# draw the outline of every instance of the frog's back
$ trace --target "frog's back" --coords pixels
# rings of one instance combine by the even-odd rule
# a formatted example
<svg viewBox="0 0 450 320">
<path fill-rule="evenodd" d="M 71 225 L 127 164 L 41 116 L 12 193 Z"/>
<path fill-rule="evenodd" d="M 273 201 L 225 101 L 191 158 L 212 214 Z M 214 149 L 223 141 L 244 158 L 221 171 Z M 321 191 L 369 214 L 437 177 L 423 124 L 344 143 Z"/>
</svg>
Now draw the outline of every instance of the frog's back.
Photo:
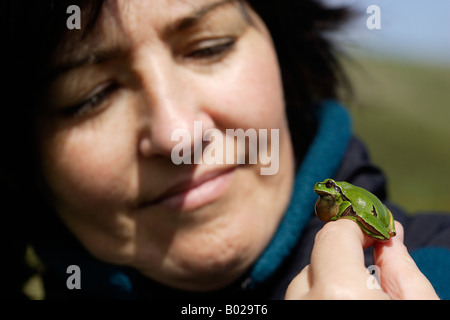
<svg viewBox="0 0 450 320">
<path fill-rule="evenodd" d="M 384 224 L 389 225 L 389 215 L 386 208 L 383 204 L 375 195 L 368 191 L 362 188 L 353 185 L 344 181 L 345 182 L 340 182 L 344 195 L 349 199 L 356 214 L 363 212 L 373 212 L 373 206 L 376 208 L 377 216 Z"/>
</svg>

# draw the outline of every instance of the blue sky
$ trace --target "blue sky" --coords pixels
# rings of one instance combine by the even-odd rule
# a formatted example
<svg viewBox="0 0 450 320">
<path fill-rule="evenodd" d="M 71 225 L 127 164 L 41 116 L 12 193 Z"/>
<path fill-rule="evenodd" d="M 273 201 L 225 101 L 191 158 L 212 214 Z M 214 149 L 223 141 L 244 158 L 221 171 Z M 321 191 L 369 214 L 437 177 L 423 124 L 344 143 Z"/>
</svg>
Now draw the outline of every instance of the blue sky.
<svg viewBox="0 0 450 320">
<path fill-rule="evenodd" d="M 423 61 L 440 64 L 444 63 L 450 65 L 450 0 L 322 0 L 331 5 L 346 4 L 359 11 L 361 16 L 348 25 L 344 30 L 337 35 L 340 42 L 352 47 L 356 47 L 362 50 L 378 55 L 391 55 L 410 60 Z M 369 30 L 366 26 L 366 21 L 370 15 L 365 12 L 369 5 L 378 5 L 381 10 L 381 30 Z"/>
</svg>

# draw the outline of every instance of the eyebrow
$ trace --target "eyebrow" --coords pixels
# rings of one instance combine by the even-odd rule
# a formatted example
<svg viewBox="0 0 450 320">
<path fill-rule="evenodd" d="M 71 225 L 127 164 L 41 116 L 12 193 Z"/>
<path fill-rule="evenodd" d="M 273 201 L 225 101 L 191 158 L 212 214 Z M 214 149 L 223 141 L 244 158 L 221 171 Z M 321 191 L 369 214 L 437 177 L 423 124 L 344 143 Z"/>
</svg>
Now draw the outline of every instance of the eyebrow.
<svg viewBox="0 0 450 320">
<path fill-rule="evenodd" d="M 220 0 L 222 1 L 215 2 L 201 7 L 189 15 L 190 16 L 180 18 L 176 20 L 167 28 L 165 33 L 180 32 L 185 30 L 191 28 L 197 24 L 209 13 L 219 8 L 231 3 L 237 2 L 241 3 L 241 0 Z"/>
<path fill-rule="evenodd" d="M 101 64 L 105 63 L 112 60 L 125 55 L 126 54 L 124 50 L 118 47 L 109 47 L 111 48 L 106 48 L 92 51 L 85 55 L 81 57 L 62 64 L 58 64 L 54 67 L 52 69 L 48 77 L 48 78 L 52 79 L 73 69 L 76 69 L 88 64 L 92 65 Z"/>
<path fill-rule="evenodd" d="M 85 55 L 62 64 L 56 65 L 51 71 L 48 78 L 52 79 L 71 70 L 81 67 L 88 64 L 92 65 L 101 64 L 120 57 L 126 56 L 126 50 L 116 46 L 116 47 L 97 49 L 99 50 L 94 50 Z M 209 13 L 219 8 L 231 3 L 237 2 L 242 5 L 242 0 L 220 0 L 220 1 L 205 5 L 184 17 L 179 18 L 164 28 L 164 35 L 167 35 L 183 31 L 191 28 L 200 23 L 201 20 Z"/>
</svg>

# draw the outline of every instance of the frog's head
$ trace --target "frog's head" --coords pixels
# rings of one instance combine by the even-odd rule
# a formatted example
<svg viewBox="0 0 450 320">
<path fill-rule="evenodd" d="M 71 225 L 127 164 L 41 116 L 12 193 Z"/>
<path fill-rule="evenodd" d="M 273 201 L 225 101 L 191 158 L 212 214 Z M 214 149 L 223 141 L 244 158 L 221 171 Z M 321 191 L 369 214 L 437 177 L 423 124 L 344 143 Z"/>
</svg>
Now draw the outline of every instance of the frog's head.
<svg viewBox="0 0 450 320">
<path fill-rule="evenodd" d="M 319 182 L 315 184 L 314 191 L 322 198 L 331 198 L 334 200 L 340 199 L 341 197 L 341 189 L 334 180 L 330 179 L 327 179 L 323 182 Z"/>
<path fill-rule="evenodd" d="M 323 182 L 319 182 L 315 184 L 314 191 L 320 196 L 316 203 L 315 210 L 316 214 L 321 221 L 328 222 L 338 214 L 340 204 L 342 200 L 341 190 L 334 180 L 330 179 L 327 179 Z"/>
</svg>

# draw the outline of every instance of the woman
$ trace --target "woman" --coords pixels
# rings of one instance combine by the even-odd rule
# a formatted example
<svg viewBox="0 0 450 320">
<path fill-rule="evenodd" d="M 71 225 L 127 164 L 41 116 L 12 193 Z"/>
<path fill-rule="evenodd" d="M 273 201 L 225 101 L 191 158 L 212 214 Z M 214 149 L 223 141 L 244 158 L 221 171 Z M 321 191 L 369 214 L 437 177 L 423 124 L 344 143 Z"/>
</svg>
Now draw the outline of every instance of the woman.
<svg viewBox="0 0 450 320">
<path fill-rule="evenodd" d="M 363 147 L 352 137 L 348 115 L 334 99 L 340 77 L 331 46 L 320 32 L 336 27 L 347 15 L 344 9 L 328 10 L 315 1 L 299 1 L 295 4 L 277 4 L 273 1 L 202 0 L 192 1 L 119 1 L 81 1 L 81 29 L 68 29 L 66 8 L 74 3 L 61 1 L 21 6 L 16 0 L 6 8 L 11 51 L 8 90 L 10 96 L 19 97 L 17 83 L 26 83 L 31 88 L 22 102 L 13 104 L 7 119 L 23 119 L 24 128 L 7 145 L 13 158 L 4 160 L 3 168 L 16 167 L 4 174 L 8 182 L 8 197 L 26 194 L 31 205 L 24 204 L 30 241 L 47 268 L 44 277 L 47 298 L 141 298 L 226 297 L 288 299 L 319 298 L 401 298 L 433 299 L 438 297 L 433 287 L 412 260 L 404 246 L 402 225 L 396 224 L 398 235 L 387 243 L 373 243 L 352 221 L 339 221 L 323 226 L 312 214 L 316 197 L 311 189 L 315 182 L 331 177 L 363 186 L 385 199 L 383 176 L 368 161 Z M 222 148 L 235 142 L 235 138 L 224 133 L 240 129 L 259 133 L 259 161 L 250 162 L 252 142 L 242 148 Z M 375 246 L 374 261 L 381 269 L 381 291 L 368 287 L 363 248 Z M 210 155 L 235 151 L 229 161 L 211 161 L 196 158 L 198 150 L 205 152 L 221 137 L 210 138 L 211 132 L 221 132 L 224 140 Z M 267 163 L 262 160 L 261 130 L 278 133 L 267 137 L 265 148 L 275 151 L 271 159 L 279 162 L 276 174 L 260 174 Z M 427 239 L 432 245 L 447 246 L 436 255 L 444 264 L 450 260 L 449 238 Z M 76 264 L 81 270 L 81 289 L 70 289 L 67 268 Z M 413 227 L 416 222 L 391 206 L 396 220 Z M 427 222 L 430 230 L 443 223 L 449 224 L 449 217 L 441 216 Z M 413 246 L 424 245 L 418 234 L 405 235 Z M 174 151 L 181 157 L 191 164 L 177 164 L 173 162 Z M 182 130 L 190 139 L 181 139 L 173 134 Z"/>
</svg>

